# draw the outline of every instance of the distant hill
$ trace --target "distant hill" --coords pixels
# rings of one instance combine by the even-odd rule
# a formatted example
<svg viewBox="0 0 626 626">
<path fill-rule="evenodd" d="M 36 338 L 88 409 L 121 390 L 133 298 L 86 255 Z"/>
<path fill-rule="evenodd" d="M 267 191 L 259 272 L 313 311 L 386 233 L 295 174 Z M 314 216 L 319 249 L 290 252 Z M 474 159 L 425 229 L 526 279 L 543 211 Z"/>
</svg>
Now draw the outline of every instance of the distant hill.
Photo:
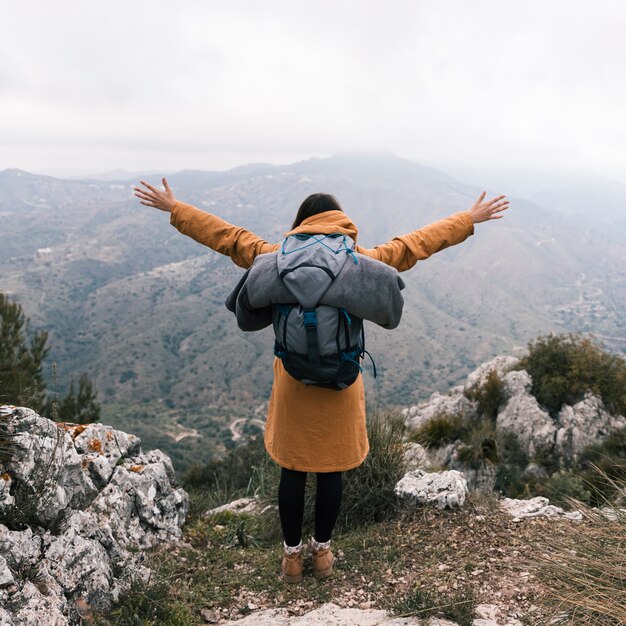
<svg viewBox="0 0 626 626">
<path fill-rule="evenodd" d="M 131 193 L 136 180 L 108 182 L 64 180 L 13 170 L 0 171 L 0 289 L 19 301 L 34 325 L 50 330 L 51 358 L 59 364 L 58 384 L 63 387 L 71 377 L 86 372 L 94 380 L 113 424 L 115 415 L 129 415 L 116 407 L 148 407 L 150 415 L 167 415 L 203 432 L 218 421 L 225 429 L 233 418 L 249 416 L 267 400 L 271 385 L 272 333 L 242 333 L 222 303 L 242 273 L 229 260 L 181 235 L 169 223 L 169 215 L 140 205 Z M 611 349 L 626 350 L 626 220 L 595 221 L 592 215 L 567 215 L 512 196 L 512 207 L 502 220 L 476 225 L 476 234 L 462 245 L 443 251 L 403 275 L 407 282 L 405 315 L 399 329 L 390 332 L 368 325 L 367 341 L 380 373 L 376 382 L 367 374 L 370 398 L 384 404 L 413 404 L 442 386 L 459 382 L 479 363 L 549 331 L 591 331 L 604 338 Z M 482 189 L 462 183 L 440 171 L 389 155 L 370 157 L 341 155 L 326 159 L 312 159 L 286 166 L 252 165 L 224 172 L 184 171 L 168 176 L 177 197 L 277 242 L 288 228 L 300 203 L 310 192 L 332 192 L 359 227 L 359 243 L 369 247 L 471 206 Z M 229 432 L 214 432 L 212 436 L 228 440 Z"/>
</svg>

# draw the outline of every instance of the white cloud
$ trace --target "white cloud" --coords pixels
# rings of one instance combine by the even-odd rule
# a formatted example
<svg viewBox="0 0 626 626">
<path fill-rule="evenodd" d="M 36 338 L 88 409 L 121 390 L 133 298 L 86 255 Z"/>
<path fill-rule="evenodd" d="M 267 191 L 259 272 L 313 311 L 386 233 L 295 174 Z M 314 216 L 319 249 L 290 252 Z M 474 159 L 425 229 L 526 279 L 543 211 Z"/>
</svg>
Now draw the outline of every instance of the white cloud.
<svg viewBox="0 0 626 626">
<path fill-rule="evenodd" d="M 89 166 L 96 169 L 129 168 L 225 167 L 249 160 L 287 161 L 295 155 L 323 155 L 346 149 L 384 149 L 427 162 L 433 160 L 473 164 L 588 169 L 624 176 L 626 85 L 622 78 L 626 44 L 620 29 L 626 10 L 621 2 L 510 1 L 370 2 L 324 0 L 316 3 L 239 1 L 227 3 L 146 1 L 77 3 L 64 0 L 48 3 L 26 0 L 5 4 L 0 33 L 0 167 L 16 166 L 28 169 Z"/>
</svg>

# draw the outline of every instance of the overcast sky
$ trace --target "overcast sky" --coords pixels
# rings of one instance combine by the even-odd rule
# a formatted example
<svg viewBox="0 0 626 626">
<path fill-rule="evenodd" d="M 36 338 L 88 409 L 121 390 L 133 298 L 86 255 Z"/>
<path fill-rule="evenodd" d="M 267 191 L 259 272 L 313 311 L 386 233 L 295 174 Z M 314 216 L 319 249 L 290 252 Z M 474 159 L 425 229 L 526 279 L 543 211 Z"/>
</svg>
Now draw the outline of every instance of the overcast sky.
<svg viewBox="0 0 626 626">
<path fill-rule="evenodd" d="M 387 0 L 249 1 L 73 0 L 2 0 L 0 4 L 0 168 L 17 167 L 31 171 L 71 170 L 222 169 L 253 161 L 280 163 L 352 150 L 386 150 L 430 166 L 445 163 L 468 166 L 590 171 L 626 181 L 626 3 L 620 1 L 512 0 Z"/>
</svg>

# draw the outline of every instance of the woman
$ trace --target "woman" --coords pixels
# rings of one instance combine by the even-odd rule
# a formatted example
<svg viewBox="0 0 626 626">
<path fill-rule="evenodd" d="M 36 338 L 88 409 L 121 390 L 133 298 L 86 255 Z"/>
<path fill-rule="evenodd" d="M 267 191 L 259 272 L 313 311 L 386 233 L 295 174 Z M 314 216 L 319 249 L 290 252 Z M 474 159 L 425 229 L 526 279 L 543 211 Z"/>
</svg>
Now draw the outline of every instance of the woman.
<svg viewBox="0 0 626 626">
<path fill-rule="evenodd" d="M 269 404 L 264 440 L 268 454 L 282 467 L 278 496 L 279 514 L 284 537 L 283 578 L 286 582 L 302 581 L 303 560 L 302 529 L 306 475 L 311 471 L 317 474 L 314 535 L 309 542 L 315 577 L 327 577 L 333 572 L 334 557 L 330 548 L 331 535 L 337 519 L 342 495 L 342 472 L 360 466 L 370 450 L 366 430 L 364 389 L 361 375 L 352 385 L 340 391 L 308 386 L 293 378 L 286 372 L 279 358 L 274 359 L 274 382 Z M 231 258 L 240 267 L 249 268 L 257 255 L 276 251 L 280 244 L 271 244 L 247 230 L 230 224 L 216 216 L 176 200 L 167 180 L 163 178 L 163 191 L 141 180 L 143 188 L 135 187 L 135 193 L 141 203 L 170 213 L 170 223 L 182 233 Z M 474 232 L 474 224 L 501 218 L 509 203 L 503 195 L 485 202 L 485 191 L 468 211 L 458 213 L 371 249 L 355 246 L 354 250 L 404 271 L 439 251 L 463 241 Z M 310 196 L 301 204 L 290 233 L 319 234 L 342 233 L 356 241 L 358 230 L 332 195 L 318 193 Z"/>
</svg>

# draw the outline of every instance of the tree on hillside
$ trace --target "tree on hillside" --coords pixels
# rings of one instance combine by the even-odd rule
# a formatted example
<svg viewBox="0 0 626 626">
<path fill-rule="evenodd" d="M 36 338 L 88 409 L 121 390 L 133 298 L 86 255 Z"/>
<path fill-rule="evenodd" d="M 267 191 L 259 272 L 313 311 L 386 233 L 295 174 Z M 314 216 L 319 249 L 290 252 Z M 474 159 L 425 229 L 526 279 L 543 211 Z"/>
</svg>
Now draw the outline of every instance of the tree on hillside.
<svg viewBox="0 0 626 626">
<path fill-rule="evenodd" d="M 61 399 L 52 399 L 47 396 L 43 372 L 43 362 L 50 349 L 47 345 L 48 335 L 46 331 L 30 333 L 30 321 L 24 314 L 20 305 L 11 301 L 8 297 L 0 292 L 0 402 L 31 408 L 39 413 L 55 419 L 78 423 L 90 423 L 98 420 L 100 416 L 100 408 L 96 401 L 96 393 L 89 378 L 84 374 L 80 376 L 77 392 L 72 380 L 68 393 Z"/>
<path fill-rule="evenodd" d="M 0 400 L 5 403 L 28 406 L 39 412 L 44 409 L 46 402 L 45 386 L 42 373 L 42 362 L 50 349 L 46 346 L 48 335 L 44 330 L 33 334 L 28 342 L 29 322 L 25 317 L 20 305 L 9 300 L 4 294 L 0 293 Z"/>
<path fill-rule="evenodd" d="M 69 421 L 75 423 L 84 424 L 96 422 L 100 419 L 100 407 L 96 400 L 96 394 L 91 381 L 84 373 L 79 378 L 78 390 L 75 392 L 73 379 L 70 385 L 70 388 L 66 396 L 61 400 L 51 400 L 47 405 L 46 414 L 64 421 Z"/>
</svg>

